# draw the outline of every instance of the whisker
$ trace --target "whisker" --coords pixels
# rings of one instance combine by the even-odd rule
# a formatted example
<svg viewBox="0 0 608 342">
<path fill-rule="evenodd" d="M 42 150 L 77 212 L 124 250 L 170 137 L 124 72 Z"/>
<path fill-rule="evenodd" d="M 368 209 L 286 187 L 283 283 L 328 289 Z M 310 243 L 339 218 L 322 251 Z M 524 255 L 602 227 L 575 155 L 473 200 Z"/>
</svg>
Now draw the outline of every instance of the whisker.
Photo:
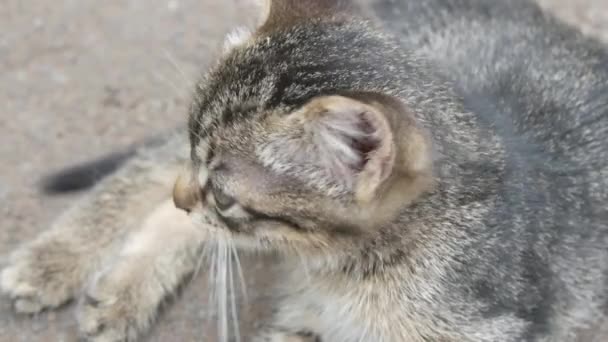
<svg viewBox="0 0 608 342">
<path fill-rule="evenodd" d="M 201 131 L 200 133 L 192 129 L 190 129 L 190 133 L 192 133 L 198 137 L 199 139 L 203 140 L 206 135 L 207 137 L 208 133 L 209 127 L 207 127 L 209 123 L 205 124 L 200 117 L 196 116 L 194 118 L 195 123 L 197 123 L 197 126 L 200 127 Z M 202 133 L 203 135 L 200 134 Z"/>
<path fill-rule="evenodd" d="M 216 309 L 217 297 L 216 289 L 217 285 L 217 260 L 218 248 L 217 243 L 213 245 L 210 261 L 209 263 L 210 267 L 208 282 L 209 295 L 208 304 L 210 308 L 214 308 L 216 310 L 215 315 L 218 316 L 217 307 Z"/>
<path fill-rule="evenodd" d="M 228 329 L 227 306 L 227 259 L 227 253 L 226 242 L 222 240 L 219 244 L 221 251 L 220 249 L 218 266 L 222 269 L 218 270 L 221 272 L 218 278 L 218 284 L 217 282 L 218 290 L 220 295 L 218 299 L 219 303 L 219 310 L 220 315 L 218 323 L 218 329 L 220 333 L 220 340 L 224 342 L 228 342 Z"/>
<path fill-rule="evenodd" d="M 180 89 L 175 83 L 164 76 L 158 72 L 153 72 L 153 76 L 157 78 L 160 81 L 164 82 L 165 85 L 169 85 L 175 93 L 176 96 L 181 99 L 181 98 L 185 98 L 185 89 Z"/>
<path fill-rule="evenodd" d="M 303 255 L 297 250 L 295 250 L 296 254 L 297 254 L 301 264 L 304 271 L 304 273 L 308 283 L 311 284 L 311 277 L 309 269 L 305 259 Z"/>
<path fill-rule="evenodd" d="M 228 266 L 230 294 L 231 304 L 232 320 L 233 324 L 235 341 L 240 342 L 240 333 L 239 326 L 238 315 L 235 296 L 236 296 L 234 282 L 233 265 L 234 247 L 231 241 L 229 239 L 229 247 L 230 249 Z"/>
<path fill-rule="evenodd" d="M 191 133 L 195 135 L 199 140 L 204 140 L 205 136 L 200 134 L 200 133 L 192 129 L 189 129 L 189 133 Z M 199 121 L 197 120 L 196 120 L 197 122 Z"/>
<path fill-rule="evenodd" d="M 237 271 L 239 278 L 241 289 L 241 290 L 245 303 L 248 304 L 248 299 L 247 288 L 245 280 L 240 261 L 240 258 L 238 252 L 235 247 L 234 244 L 231 244 L 232 253 L 233 253 Z"/>
<path fill-rule="evenodd" d="M 217 246 L 217 256 L 215 260 L 215 265 L 216 271 L 214 281 L 214 290 L 216 318 L 217 332 L 218 340 L 223 342 L 222 338 L 221 319 L 222 321 L 221 302 L 221 272 L 220 268 L 221 258 L 221 241 L 219 240 L 216 242 Z"/>
<path fill-rule="evenodd" d="M 183 79 L 190 87 L 195 85 L 196 82 L 189 76 L 184 72 L 183 68 L 180 67 L 177 61 L 174 57 L 167 49 L 163 48 L 163 52 L 165 56 L 165 57 L 170 63 L 178 72 L 182 77 Z"/>
<path fill-rule="evenodd" d="M 200 271 L 202 267 L 203 262 L 208 256 L 207 244 L 204 244 L 201 249 L 195 268 L 193 275 L 193 278 L 196 278 L 199 274 Z"/>
</svg>

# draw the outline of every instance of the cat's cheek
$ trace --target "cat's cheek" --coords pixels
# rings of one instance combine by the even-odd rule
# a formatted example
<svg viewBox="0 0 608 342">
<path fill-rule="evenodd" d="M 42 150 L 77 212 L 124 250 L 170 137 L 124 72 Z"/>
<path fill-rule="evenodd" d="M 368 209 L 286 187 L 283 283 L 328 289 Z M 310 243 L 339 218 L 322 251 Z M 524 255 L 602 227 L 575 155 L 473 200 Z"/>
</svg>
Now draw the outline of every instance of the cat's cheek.
<svg viewBox="0 0 608 342">
<path fill-rule="evenodd" d="M 197 229 L 202 231 L 205 234 L 207 234 L 209 239 L 220 238 L 227 238 L 229 233 L 227 229 L 212 215 L 210 211 L 206 210 L 193 210 L 189 215 L 190 219 Z"/>
<path fill-rule="evenodd" d="M 257 224 L 253 224 L 246 226 L 241 234 L 235 234 L 234 239 L 236 244 L 241 247 L 248 250 L 265 251 L 286 251 L 307 249 L 311 247 L 317 249 L 322 246 L 326 245 L 322 238 L 313 233 L 303 232 L 295 230 L 291 227 L 279 223 L 263 222 L 258 222 Z"/>
<path fill-rule="evenodd" d="M 233 230 L 226 226 L 217 215 L 212 210 L 195 210 L 190 213 L 190 218 L 197 228 L 207 234 L 207 239 L 211 241 L 224 241 L 228 240 L 238 248 L 248 251 L 280 251 L 299 250 L 311 248 L 316 249 L 322 248 L 328 244 L 322 236 L 312 233 L 299 231 L 284 224 L 268 221 L 253 221 L 239 225 L 239 230 Z"/>
</svg>

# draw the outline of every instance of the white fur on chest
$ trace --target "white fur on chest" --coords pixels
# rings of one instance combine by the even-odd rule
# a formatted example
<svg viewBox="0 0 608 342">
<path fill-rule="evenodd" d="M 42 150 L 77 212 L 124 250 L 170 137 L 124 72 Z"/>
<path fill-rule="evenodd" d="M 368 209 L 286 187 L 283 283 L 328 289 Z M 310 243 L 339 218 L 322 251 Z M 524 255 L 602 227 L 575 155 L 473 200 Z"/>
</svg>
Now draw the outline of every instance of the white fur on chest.
<svg viewBox="0 0 608 342">
<path fill-rule="evenodd" d="M 372 277 L 366 280 L 348 278 L 344 275 L 326 276 L 319 276 L 302 271 L 302 267 L 292 267 L 292 273 L 281 285 L 285 295 L 276 318 L 279 325 L 296 331 L 309 330 L 319 334 L 323 341 L 342 342 L 407 342 L 440 341 L 498 341 L 509 332 L 522 328 L 525 323 L 518 318 L 510 314 L 489 318 L 475 317 L 476 303 L 465 301 L 449 301 L 449 287 L 439 279 L 445 278 L 441 268 L 431 268 L 419 269 L 414 274 L 402 269 L 393 269 L 393 275 L 382 279 Z M 458 311 L 453 311 L 452 305 L 459 307 Z"/>
<path fill-rule="evenodd" d="M 283 288 L 290 293 L 281 304 L 279 318 L 279 324 L 296 329 L 304 327 L 319 334 L 324 341 L 346 342 L 409 341 L 413 342 L 423 341 L 424 331 L 424 326 L 416 313 L 423 309 L 417 310 L 404 302 L 399 288 L 387 288 L 386 284 L 382 284 L 372 281 L 347 282 L 336 279 L 321 279 L 313 276 L 300 274 L 292 276 Z"/>
</svg>

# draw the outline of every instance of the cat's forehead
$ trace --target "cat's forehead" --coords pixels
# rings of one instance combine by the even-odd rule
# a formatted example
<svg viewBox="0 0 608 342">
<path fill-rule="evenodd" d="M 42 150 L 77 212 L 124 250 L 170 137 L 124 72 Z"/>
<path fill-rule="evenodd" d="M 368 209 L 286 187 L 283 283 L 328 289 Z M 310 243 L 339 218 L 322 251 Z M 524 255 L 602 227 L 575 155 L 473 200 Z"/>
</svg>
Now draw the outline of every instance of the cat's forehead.
<svg viewBox="0 0 608 342">
<path fill-rule="evenodd" d="M 243 121 L 226 126 L 214 125 L 207 130 L 205 134 L 196 134 L 196 137 L 191 141 L 192 145 L 192 159 L 198 163 L 207 165 L 211 164 L 213 160 L 228 152 L 231 154 L 242 154 L 247 152 L 245 151 L 250 144 L 251 136 L 257 133 L 253 132 L 253 125 L 246 121 Z"/>
<path fill-rule="evenodd" d="M 265 135 L 255 128 L 260 126 L 245 121 L 240 122 L 229 126 L 219 127 L 215 127 L 213 131 L 205 137 L 200 137 L 192 149 L 192 157 L 196 171 L 195 176 L 200 184 L 205 184 L 211 175 L 221 168 L 223 171 L 230 170 L 238 170 L 243 171 L 243 165 L 249 163 L 255 163 L 256 159 L 255 146 L 256 136 Z M 251 171 L 246 173 L 250 175 Z"/>
<path fill-rule="evenodd" d="M 252 142 L 256 140 L 256 136 L 263 135 L 260 131 L 260 122 L 264 121 L 265 110 L 254 105 L 249 105 L 244 101 L 241 106 L 233 105 L 219 108 L 219 105 L 204 110 L 198 115 L 191 116 L 190 125 L 189 124 L 192 151 L 192 158 L 198 165 L 208 165 L 212 163 L 214 159 L 222 156 L 227 153 L 234 155 L 245 155 L 249 154 L 252 147 Z"/>
<path fill-rule="evenodd" d="M 276 98 L 277 88 L 277 76 L 264 70 L 264 66 L 254 60 L 250 61 L 245 58 L 233 58 L 223 62 L 220 66 L 210 72 L 198 85 L 189 116 L 189 129 L 193 147 L 202 139 L 210 139 L 215 138 L 228 128 L 245 124 L 268 111 L 273 105 L 272 100 Z"/>
</svg>

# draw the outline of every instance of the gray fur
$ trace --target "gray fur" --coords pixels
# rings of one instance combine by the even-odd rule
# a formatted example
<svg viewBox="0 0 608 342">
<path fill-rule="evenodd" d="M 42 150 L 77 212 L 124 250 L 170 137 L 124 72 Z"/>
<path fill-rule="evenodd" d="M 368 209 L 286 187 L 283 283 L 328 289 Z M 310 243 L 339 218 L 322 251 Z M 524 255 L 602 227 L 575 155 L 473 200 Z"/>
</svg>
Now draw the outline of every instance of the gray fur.
<svg viewBox="0 0 608 342">
<path fill-rule="evenodd" d="M 286 267 L 284 282 L 277 284 L 283 299 L 274 318 L 255 341 L 530 341 L 571 341 L 608 318 L 608 55 L 604 47 L 541 11 L 529 1 L 439 0 L 375 0 L 363 6 L 373 22 L 344 15 L 345 1 L 336 1 L 336 12 L 320 16 L 331 4 L 309 0 L 314 16 L 308 17 L 304 5 L 291 21 L 288 12 L 232 47 L 197 87 L 189 124 L 191 151 L 187 188 L 174 190 L 174 196 L 200 201 L 175 201 L 188 210 L 198 229 L 171 227 L 170 247 L 160 253 L 154 242 L 158 224 L 139 219 L 120 224 L 129 214 L 100 202 L 109 191 L 111 198 L 130 203 L 142 198 L 147 180 L 161 169 L 174 170 L 181 159 L 168 156 L 185 141 L 176 138 L 168 145 L 152 150 L 153 167 L 141 155 L 99 186 L 91 201 L 60 220 L 54 228 L 15 254 L 12 265 L 2 273 L 2 289 L 15 298 L 18 311 L 34 311 L 58 305 L 72 297 L 88 278 L 92 278 L 81 312 L 81 330 L 97 341 L 132 340 L 146 330 L 161 300 L 174 291 L 179 281 L 195 269 L 198 252 L 203 244 L 233 244 L 243 250 L 280 251 Z M 318 120 L 336 96 L 360 102 L 365 110 L 385 116 L 395 138 L 391 142 L 398 153 L 392 173 L 368 202 L 359 200 L 354 182 L 345 182 L 306 155 L 337 152 L 333 149 L 315 149 L 302 138 L 306 120 Z M 53 264 L 41 263 L 37 254 L 67 253 L 78 253 L 79 258 L 58 256 Z M 164 182 L 158 196 L 140 210 L 157 210 L 167 186 Z M 100 239 L 91 239 L 90 230 L 76 230 L 74 222 L 92 228 L 102 227 Z M 412 163 L 428 153 L 433 168 L 412 168 Z M 109 263 L 101 255 L 129 256 Z M 351 168 L 353 180 L 362 177 L 363 171 Z M 363 149 L 357 140 L 352 146 L 354 154 Z M 270 16 L 277 15 L 278 6 L 270 8 Z M 349 121 L 349 131 L 360 127 Z M 97 277 L 101 265 L 110 265 Z M 131 272 L 144 266 L 144 272 Z"/>
</svg>

